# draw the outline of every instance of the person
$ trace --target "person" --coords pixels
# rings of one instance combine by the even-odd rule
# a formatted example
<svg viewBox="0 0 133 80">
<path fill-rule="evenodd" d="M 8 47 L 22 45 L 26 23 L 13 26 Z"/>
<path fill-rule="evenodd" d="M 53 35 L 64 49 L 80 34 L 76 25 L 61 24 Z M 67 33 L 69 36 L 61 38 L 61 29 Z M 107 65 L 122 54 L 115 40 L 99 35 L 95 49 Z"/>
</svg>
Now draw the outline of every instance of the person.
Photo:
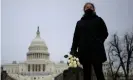
<svg viewBox="0 0 133 80">
<path fill-rule="evenodd" d="M 93 66 L 95 74 L 96 74 L 97 80 L 105 80 L 102 69 L 102 63 L 106 61 L 107 60 L 104 46 L 104 42 L 108 36 L 108 31 L 105 23 L 103 19 L 96 14 L 95 8 L 94 4 L 90 3 L 86 3 L 84 6 L 83 11 L 84 9 L 84 14 L 82 18 L 78 21 L 77 22 L 74 34 L 73 39 L 72 45 L 70 53 L 71 54 L 79 58 L 80 62 L 82 65 L 83 66 L 84 80 L 91 80 L 91 66 Z"/>
</svg>

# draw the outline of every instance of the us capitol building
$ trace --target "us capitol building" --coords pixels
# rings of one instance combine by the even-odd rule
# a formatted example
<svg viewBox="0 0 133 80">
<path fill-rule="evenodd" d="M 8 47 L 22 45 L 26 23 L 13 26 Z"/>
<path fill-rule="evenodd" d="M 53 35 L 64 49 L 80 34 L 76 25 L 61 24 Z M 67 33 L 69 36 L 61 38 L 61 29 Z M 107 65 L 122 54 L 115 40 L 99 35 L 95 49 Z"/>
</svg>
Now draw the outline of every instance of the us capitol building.
<svg viewBox="0 0 133 80">
<path fill-rule="evenodd" d="M 12 77 L 17 80 L 53 80 L 54 78 L 55 77 L 61 73 L 66 69 L 68 68 L 66 62 L 65 64 L 62 60 L 61 62 L 56 64 L 49 59 L 50 55 L 48 51 L 48 48 L 43 40 L 44 39 L 41 39 L 40 35 L 39 26 L 36 33 L 36 36 L 31 43 L 28 49 L 28 51 L 26 55 L 27 56 L 27 60 L 21 63 L 16 63 L 16 61 L 12 61 L 14 62 L 10 64 L 6 64 L 2 65 L 4 70 L 7 71 L 8 74 Z"/>
</svg>

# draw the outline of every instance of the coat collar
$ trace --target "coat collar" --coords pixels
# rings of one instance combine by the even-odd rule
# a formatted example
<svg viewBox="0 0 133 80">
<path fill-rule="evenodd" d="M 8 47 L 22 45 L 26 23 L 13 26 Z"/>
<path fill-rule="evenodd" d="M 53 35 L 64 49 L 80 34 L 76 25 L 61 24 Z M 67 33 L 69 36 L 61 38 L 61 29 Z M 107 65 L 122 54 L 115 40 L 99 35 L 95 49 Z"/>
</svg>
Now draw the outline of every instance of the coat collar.
<svg viewBox="0 0 133 80">
<path fill-rule="evenodd" d="M 85 13 L 81 19 L 82 20 L 90 20 L 99 16 L 96 15 L 96 13 L 95 13 L 88 15 L 86 14 Z"/>
</svg>

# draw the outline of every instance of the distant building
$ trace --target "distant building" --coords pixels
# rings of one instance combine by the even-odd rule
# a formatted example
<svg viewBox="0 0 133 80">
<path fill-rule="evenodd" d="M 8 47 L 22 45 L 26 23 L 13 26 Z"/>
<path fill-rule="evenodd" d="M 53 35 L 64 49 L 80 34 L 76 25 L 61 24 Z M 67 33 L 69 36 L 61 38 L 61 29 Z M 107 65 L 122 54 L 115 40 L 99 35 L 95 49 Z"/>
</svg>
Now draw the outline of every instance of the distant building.
<svg viewBox="0 0 133 80">
<path fill-rule="evenodd" d="M 53 62 L 49 60 L 50 53 L 49 55 L 48 49 L 43 39 L 41 39 L 40 34 L 39 28 L 38 26 L 38 31 L 37 29 L 35 40 L 34 38 L 30 45 L 28 49 L 30 50 L 28 51 L 26 57 L 27 55 L 27 60 L 21 63 L 17 63 L 16 61 L 12 61 L 14 62 L 10 64 L 6 64 L 2 65 L 4 70 L 6 70 L 9 75 L 10 76 L 16 79 L 17 80 L 51 80 L 56 76 L 61 73 L 66 69 L 67 69 L 67 64 L 65 64 L 62 60 L 60 63 L 56 64 Z"/>
</svg>

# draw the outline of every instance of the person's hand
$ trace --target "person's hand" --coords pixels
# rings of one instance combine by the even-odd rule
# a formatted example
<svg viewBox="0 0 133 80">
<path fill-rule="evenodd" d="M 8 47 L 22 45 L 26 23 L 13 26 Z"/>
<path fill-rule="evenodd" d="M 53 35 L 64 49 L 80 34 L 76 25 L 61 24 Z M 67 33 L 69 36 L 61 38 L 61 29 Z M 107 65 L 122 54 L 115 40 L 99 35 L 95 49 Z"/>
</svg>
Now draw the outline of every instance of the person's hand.
<svg viewBox="0 0 133 80">
<path fill-rule="evenodd" d="M 70 51 L 70 54 L 74 56 L 74 52 L 76 51 Z"/>
<path fill-rule="evenodd" d="M 75 50 L 71 51 L 70 50 L 70 54 L 76 57 L 78 56 L 76 56 L 77 52 L 78 51 L 73 51 Z"/>
</svg>

